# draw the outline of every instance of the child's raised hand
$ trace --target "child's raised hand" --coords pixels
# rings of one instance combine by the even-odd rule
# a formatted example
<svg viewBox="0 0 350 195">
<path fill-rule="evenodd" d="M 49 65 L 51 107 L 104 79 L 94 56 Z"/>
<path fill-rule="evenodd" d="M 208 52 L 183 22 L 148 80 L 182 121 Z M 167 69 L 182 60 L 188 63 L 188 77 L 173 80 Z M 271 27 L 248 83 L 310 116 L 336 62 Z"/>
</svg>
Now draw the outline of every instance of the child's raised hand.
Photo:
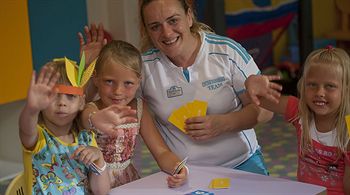
<svg viewBox="0 0 350 195">
<path fill-rule="evenodd" d="M 97 28 L 95 24 L 91 24 L 91 25 L 90 29 L 88 26 L 84 26 L 85 40 L 83 34 L 79 32 L 78 35 L 79 40 L 80 44 L 80 52 L 84 51 L 85 52 L 86 60 L 86 64 L 90 64 L 99 54 L 99 53 L 103 46 L 107 44 L 107 40 L 104 37 L 104 30 L 102 24 L 98 25 L 98 27 Z"/>
<path fill-rule="evenodd" d="M 89 146 L 84 146 L 82 145 L 78 147 L 71 156 L 71 158 L 75 159 L 83 163 L 88 166 L 92 163 L 94 163 L 98 165 L 99 166 L 103 166 L 103 162 L 104 162 L 102 153 L 97 147 Z"/>
<path fill-rule="evenodd" d="M 280 80 L 280 77 L 277 75 L 250 75 L 245 82 L 245 84 L 248 94 L 254 104 L 255 103 L 256 105 L 260 105 L 260 102 L 259 97 L 263 97 L 270 100 L 271 101 L 277 103 L 279 102 L 279 98 L 281 94 L 280 91 L 282 90 L 282 86 L 279 84 L 270 81 L 276 80 Z"/>
<path fill-rule="evenodd" d="M 168 187 L 173 188 L 181 186 L 187 181 L 188 175 L 187 168 L 183 167 L 180 171 L 179 173 L 172 175 L 171 175 L 167 177 L 167 181 Z"/>
<path fill-rule="evenodd" d="M 44 109 L 53 101 L 57 94 L 56 88 L 55 90 L 54 88 L 56 83 L 60 75 L 57 71 L 56 73 L 55 70 L 51 67 L 44 66 L 41 70 L 37 80 L 36 77 L 35 71 L 33 72 L 31 81 L 28 93 L 27 103 L 29 108 L 30 108 L 36 111 L 40 111 Z"/>
<path fill-rule="evenodd" d="M 117 134 L 116 126 L 127 123 L 130 123 L 137 122 L 136 112 L 137 111 L 132 109 L 128 106 L 114 105 L 112 105 L 108 107 L 98 111 L 92 116 L 91 117 L 91 121 L 93 125 L 94 126 L 100 131 L 113 136 L 116 136 Z"/>
</svg>

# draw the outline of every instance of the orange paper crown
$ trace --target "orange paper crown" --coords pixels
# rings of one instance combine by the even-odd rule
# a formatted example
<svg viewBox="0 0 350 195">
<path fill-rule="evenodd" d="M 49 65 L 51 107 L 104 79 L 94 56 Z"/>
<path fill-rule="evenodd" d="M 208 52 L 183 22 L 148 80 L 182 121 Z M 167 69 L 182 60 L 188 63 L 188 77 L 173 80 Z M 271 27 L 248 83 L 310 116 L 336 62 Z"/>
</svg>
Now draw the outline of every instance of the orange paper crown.
<svg viewBox="0 0 350 195">
<path fill-rule="evenodd" d="M 78 95 L 83 95 L 83 88 L 91 76 L 94 70 L 96 61 L 95 59 L 84 71 L 85 61 L 85 55 L 83 51 L 82 57 L 78 66 L 75 61 L 73 61 L 67 58 L 54 59 L 54 61 L 60 61 L 64 60 L 65 61 L 66 73 L 69 80 L 72 86 L 65 85 L 59 84 L 55 86 L 58 90 L 58 93 L 60 93 Z"/>
</svg>

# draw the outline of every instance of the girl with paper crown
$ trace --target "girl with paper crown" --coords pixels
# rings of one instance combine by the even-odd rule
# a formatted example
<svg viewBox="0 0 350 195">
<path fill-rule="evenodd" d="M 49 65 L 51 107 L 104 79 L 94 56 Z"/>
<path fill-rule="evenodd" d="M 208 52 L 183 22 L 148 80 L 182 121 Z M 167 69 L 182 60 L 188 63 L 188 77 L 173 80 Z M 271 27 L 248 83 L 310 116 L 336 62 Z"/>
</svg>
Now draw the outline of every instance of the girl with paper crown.
<svg viewBox="0 0 350 195">
<path fill-rule="evenodd" d="M 84 102 L 83 87 L 88 80 L 94 68 L 94 62 L 84 72 L 84 54 L 78 70 L 73 62 L 66 58 L 52 61 L 46 64 L 41 70 L 37 79 L 34 71 L 28 92 L 27 101 L 20 115 L 19 124 L 19 133 L 23 148 L 24 167 L 27 184 L 25 189 L 28 194 L 64 194 L 69 192 L 76 194 L 84 194 L 91 190 L 95 194 L 107 194 L 110 188 L 108 174 L 105 170 L 106 166 L 102 153 L 97 147 L 93 132 L 84 130 L 80 130 L 77 120 L 77 116 L 84 107 Z"/>
<path fill-rule="evenodd" d="M 96 139 L 107 163 L 112 188 L 119 186 L 140 178 L 132 163 L 132 159 L 135 147 L 137 135 L 141 135 L 145 143 L 160 167 L 164 171 L 171 174 L 167 179 L 168 187 L 176 187 L 182 185 L 187 179 L 188 172 L 186 168 L 180 169 L 179 173 L 173 173 L 180 160 L 167 146 L 156 128 L 151 116 L 146 105 L 141 98 L 135 96 L 141 80 L 141 56 L 139 52 L 135 47 L 128 43 L 123 41 L 112 41 L 103 47 L 97 60 L 95 74 L 93 77 L 93 81 L 98 90 L 99 99 L 93 102 L 88 103 L 82 113 L 82 121 L 85 128 L 92 129 L 96 134 Z M 118 111 L 121 106 L 128 106 L 137 111 L 137 118 L 136 122 L 120 125 L 117 123 L 119 116 L 114 115 L 114 112 Z M 114 121 L 113 124 L 104 121 Z"/>
<path fill-rule="evenodd" d="M 345 116 L 350 114 L 350 57 L 343 49 L 329 47 L 314 51 L 308 56 L 304 65 L 304 72 L 298 84 L 299 98 L 291 96 L 279 96 L 279 91 L 282 87 L 270 81 L 279 78 L 278 76 L 270 76 L 256 75 L 249 77 L 245 83 L 249 94 L 252 100 L 257 104 L 267 109 L 284 115 L 286 120 L 294 125 L 297 131 L 298 145 L 298 172 L 297 176 L 299 181 L 318 185 L 326 187 L 328 195 L 350 195 L 350 137 L 346 127 Z"/>
</svg>

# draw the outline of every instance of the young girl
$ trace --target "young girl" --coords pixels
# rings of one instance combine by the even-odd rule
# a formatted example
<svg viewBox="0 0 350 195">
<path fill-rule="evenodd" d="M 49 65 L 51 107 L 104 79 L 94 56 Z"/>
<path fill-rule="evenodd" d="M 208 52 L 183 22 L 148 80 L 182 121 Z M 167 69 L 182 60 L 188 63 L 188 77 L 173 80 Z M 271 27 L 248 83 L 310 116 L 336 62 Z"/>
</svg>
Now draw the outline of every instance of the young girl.
<svg viewBox="0 0 350 195">
<path fill-rule="evenodd" d="M 298 89 L 300 94 L 300 98 L 289 96 L 279 96 L 278 90 L 282 90 L 280 86 L 270 81 L 279 78 L 275 76 L 252 76 L 247 79 L 246 84 L 247 90 L 252 100 L 257 104 L 265 108 L 278 113 L 284 114 L 286 120 L 294 125 L 297 130 L 298 146 L 298 172 L 297 176 L 299 181 L 320 185 L 326 187 L 329 195 L 350 194 L 350 152 L 349 135 L 346 128 L 345 116 L 350 114 L 350 59 L 348 54 L 344 50 L 337 48 L 327 47 L 329 48 L 316 50 L 309 55 L 304 65 L 304 72 L 298 84 Z"/>
<path fill-rule="evenodd" d="M 81 88 L 71 86 L 67 78 L 64 60 L 63 61 L 50 62 L 43 67 L 37 79 L 33 73 L 26 104 L 20 115 L 19 124 L 19 133 L 24 152 L 23 157 L 25 174 L 27 183 L 26 190 L 29 194 L 85 194 L 91 189 L 94 194 L 107 194 L 110 188 L 108 174 L 104 171 L 106 163 L 101 152 L 96 146 L 96 142 L 91 132 L 87 131 L 79 131 L 76 119 L 78 112 L 82 110 L 84 106 L 84 99 Z M 95 167 L 95 173 L 92 173 L 90 167 Z"/>
<path fill-rule="evenodd" d="M 96 140 L 103 153 L 109 172 L 112 188 L 140 178 L 136 170 L 131 162 L 135 146 L 136 136 L 140 133 L 145 143 L 148 147 L 161 169 L 171 174 L 180 160 L 167 146 L 156 128 L 147 107 L 140 98 L 135 97 L 138 88 L 141 80 L 141 56 L 138 50 L 130 44 L 123 41 L 113 41 L 105 45 L 101 51 L 96 64 L 95 74 L 93 78 L 93 82 L 97 88 L 100 99 L 88 104 L 82 113 L 82 119 L 84 127 L 92 129 L 96 132 L 97 136 Z M 103 128 L 99 125 L 103 125 L 106 116 L 111 117 L 111 110 L 118 106 L 126 105 L 137 111 L 137 122 L 118 126 L 112 124 L 111 128 Z M 187 169 L 181 169 L 180 173 L 169 176 L 167 180 L 169 187 L 176 187 L 181 185 L 187 180 Z"/>
</svg>

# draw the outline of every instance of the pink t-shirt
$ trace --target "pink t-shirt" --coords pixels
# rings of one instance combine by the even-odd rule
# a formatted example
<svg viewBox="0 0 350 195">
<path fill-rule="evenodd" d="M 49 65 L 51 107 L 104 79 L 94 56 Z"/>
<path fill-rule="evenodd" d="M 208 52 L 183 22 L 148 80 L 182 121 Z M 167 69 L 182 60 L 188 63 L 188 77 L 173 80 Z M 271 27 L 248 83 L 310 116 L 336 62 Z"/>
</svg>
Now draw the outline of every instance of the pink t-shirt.
<svg viewBox="0 0 350 195">
<path fill-rule="evenodd" d="M 347 159 L 344 154 L 337 160 L 337 148 L 332 146 L 326 146 L 320 143 L 316 140 L 312 140 L 313 144 L 313 148 L 311 152 L 306 153 L 305 156 L 301 155 L 301 150 L 300 146 L 301 134 L 302 129 L 301 126 L 301 122 L 298 115 L 298 105 L 299 99 L 290 95 L 288 102 L 285 114 L 285 119 L 294 125 L 297 131 L 298 147 L 298 168 L 297 175 L 298 181 L 314 184 L 326 187 L 328 195 L 340 195 L 344 194 L 343 187 L 343 180 L 345 169 L 345 163 L 350 166 L 349 156 L 350 158 L 350 151 L 347 152 Z"/>
</svg>

